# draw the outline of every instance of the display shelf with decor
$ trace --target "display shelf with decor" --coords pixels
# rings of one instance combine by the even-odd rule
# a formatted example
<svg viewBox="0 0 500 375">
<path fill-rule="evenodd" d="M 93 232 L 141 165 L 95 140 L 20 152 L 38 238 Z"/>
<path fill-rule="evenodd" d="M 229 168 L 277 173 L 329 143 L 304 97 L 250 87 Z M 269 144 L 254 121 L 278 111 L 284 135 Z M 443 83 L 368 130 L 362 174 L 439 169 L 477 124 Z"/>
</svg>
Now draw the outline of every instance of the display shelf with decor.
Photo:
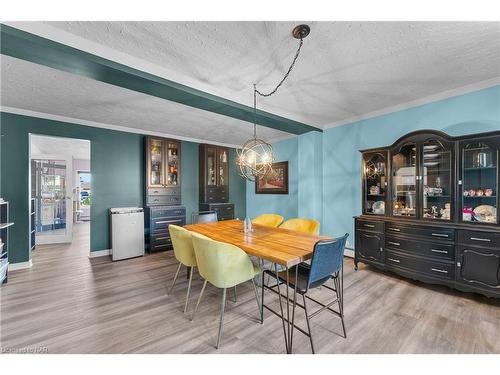
<svg viewBox="0 0 500 375">
<path fill-rule="evenodd" d="M 145 171 L 146 175 L 145 184 L 145 232 L 146 248 L 149 252 L 173 249 L 168 228 L 169 224 L 185 225 L 185 209 L 181 204 L 181 141 L 150 136 L 145 138 Z"/>
<path fill-rule="evenodd" d="M 216 211 L 218 215 L 218 220 L 226 220 L 234 218 L 234 204 L 229 203 L 229 150 L 227 147 L 205 144 L 199 144 L 199 211 Z"/>
<path fill-rule="evenodd" d="M 498 189 L 499 180 L 500 132 L 494 132 L 455 137 L 434 130 L 423 130 L 408 134 L 395 142 L 392 146 L 362 151 L 362 194 L 363 210 L 362 215 L 355 217 L 355 268 L 362 262 L 414 279 L 430 283 L 441 284 L 464 291 L 478 292 L 490 297 L 500 297 L 500 225 Z M 389 161 L 386 174 L 382 173 L 384 157 Z M 389 192 L 383 189 L 384 185 L 389 188 Z"/>
<path fill-rule="evenodd" d="M 9 228 L 15 223 L 9 222 L 9 203 L 0 198 L 0 285 L 6 284 L 8 280 L 9 251 Z"/>
</svg>

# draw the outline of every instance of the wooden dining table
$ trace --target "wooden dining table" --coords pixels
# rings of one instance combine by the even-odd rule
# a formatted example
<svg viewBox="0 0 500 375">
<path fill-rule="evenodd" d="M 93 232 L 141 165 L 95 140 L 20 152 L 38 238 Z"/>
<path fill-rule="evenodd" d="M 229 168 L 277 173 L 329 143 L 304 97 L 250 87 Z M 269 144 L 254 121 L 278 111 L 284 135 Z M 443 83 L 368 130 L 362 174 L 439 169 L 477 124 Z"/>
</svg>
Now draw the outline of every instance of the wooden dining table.
<svg viewBox="0 0 500 375">
<path fill-rule="evenodd" d="M 262 291 L 260 309 L 261 324 L 264 318 L 264 307 L 282 319 L 286 353 L 292 353 L 296 292 L 296 283 L 294 283 L 293 300 L 289 297 L 290 281 L 289 273 L 291 269 L 295 271 L 291 277 L 296 281 L 297 277 L 298 267 L 293 267 L 312 258 L 315 244 L 321 240 L 332 240 L 328 237 L 315 235 L 286 229 L 269 227 L 256 224 L 252 224 L 252 232 L 244 233 L 242 220 L 229 220 L 216 222 L 185 225 L 184 228 L 194 232 L 199 233 L 217 241 L 232 244 L 242 249 L 249 255 L 260 258 L 262 262 L 267 261 L 273 263 L 275 274 L 284 269 L 286 276 L 285 289 L 286 293 L 282 294 L 280 287 L 281 282 L 276 275 L 276 285 L 279 298 L 280 312 L 276 311 L 269 306 L 264 304 L 264 287 L 275 292 L 275 290 L 264 283 L 264 274 L 262 274 Z M 287 301 L 284 309 L 282 301 L 283 297 Z M 292 301 L 292 307 L 289 306 Z"/>
</svg>

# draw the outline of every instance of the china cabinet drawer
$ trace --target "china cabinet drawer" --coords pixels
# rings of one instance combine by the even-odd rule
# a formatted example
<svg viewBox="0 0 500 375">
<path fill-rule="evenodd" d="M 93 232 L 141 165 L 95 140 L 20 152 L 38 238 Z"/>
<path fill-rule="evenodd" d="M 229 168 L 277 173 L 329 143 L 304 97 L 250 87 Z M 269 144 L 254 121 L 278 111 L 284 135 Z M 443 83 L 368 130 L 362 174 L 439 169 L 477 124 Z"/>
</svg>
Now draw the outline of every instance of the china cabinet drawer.
<svg viewBox="0 0 500 375">
<path fill-rule="evenodd" d="M 163 187 L 161 188 L 148 188 L 147 193 L 147 195 L 155 195 L 153 196 L 162 195 L 180 195 L 180 187 Z"/>
<path fill-rule="evenodd" d="M 395 250 L 417 256 L 421 256 L 433 258 L 441 258 L 444 260 L 454 260 L 454 248 L 453 244 L 436 243 L 424 241 L 417 241 L 395 236 L 387 235 L 385 243 L 385 248 Z"/>
<path fill-rule="evenodd" d="M 167 244 L 171 246 L 172 242 L 169 232 L 168 234 L 164 234 L 154 235 L 151 236 L 151 243 L 152 247 L 159 245 Z"/>
<path fill-rule="evenodd" d="M 185 219 L 183 218 L 158 218 L 156 219 L 152 219 L 152 225 L 151 229 L 153 234 L 161 233 L 165 232 L 168 233 L 168 226 L 172 224 L 175 225 L 181 226 L 185 224 Z"/>
<path fill-rule="evenodd" d="M 173 208 L 164 208 L 158 209 L 152 208 L 151 211 L 151 215 L 153 218 L 166 217 L 174 217 L 185 216 L 186 212 L 184 207 L 177 207 Z"/>
<path fill-rule="evenodd" d="M 383 232 L 384 230 L 384 222 L 380 221 L 361 220 L 357 220 L 356 223 L 356 227 L 361 230 L 365 230 L 377 232 Z"/>
<path fill-rule="evenodd" d="M 387 250 L 386 253 L 385 261 L 387 268 L 400 269 L 430 276 L 437 278 L 453 280 L 454 278 L 454 271 L 455 267 L 454 263 L 448 263 L 429 260 L 405 255 L 391 250 Z"/>
<path fill-rule="evenodd" d="M 172 244 L 170 243 L 161 243 L 163 244 L 159 244 L 151 245 L 149 251 L 152 252 L 168 250 L 172 249 Z"/>
<path fill-rule="evenodd" d="M 180 196 L 171 196 L 165 195 L 167 196 L 148 196 L 147 199 L 147 204 L 150 205 L 173 205 L 180 204 L 181 200 Z"/>
<path fill-rule="evenodd" d="M 433 240 L 453 241 L 455 237 L 455 233 L 454 229 L 444 228 L 439 227 L 417 226 L 410 226 L 391 223 L 386 224 L 386 234 L 389 235 L 412 236 L 415 237 L 415 236 L 422 237 L 422 239 Z"/>
<path fill-rule="evenodd" d="M 500 249 L 500 233 L 487 232 L 464 230 L 459 230 L 458 235 L 458 243 L 466 245 L 495 248 Z"/>
</svg>

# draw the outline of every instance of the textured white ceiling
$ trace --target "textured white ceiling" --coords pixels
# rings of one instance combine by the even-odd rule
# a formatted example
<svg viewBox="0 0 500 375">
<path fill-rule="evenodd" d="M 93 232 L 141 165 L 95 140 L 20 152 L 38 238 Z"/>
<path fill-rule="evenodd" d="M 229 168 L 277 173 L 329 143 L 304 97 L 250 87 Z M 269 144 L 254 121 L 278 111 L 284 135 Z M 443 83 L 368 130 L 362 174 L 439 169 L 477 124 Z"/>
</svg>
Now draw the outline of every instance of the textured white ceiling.
<svg viewBox="0 0 500 375">
<path fill-rule="evenodd" d="M 277 95 L 259 101 L 259 108 L 319 127 L 452 89 L 500 76 L 500 22 L 310 22 L 311 34 L 305 41 L 302 53 L 292 74 Z M 287 69 L 297 46 L 297 41 L 289 35 L 296 22 L 50 22 L 49 24 L 73 34 L 165 68 L 170 72 L 170 79 L 196 87 L 248 105 L 252 103 L 251 87 L 255 81 L 262 90 L 272 88 Z"/>
<path fill-rule="evenodd" d="M 303 51 L 292 74 L 275 96 L 258 101 L 258 108 L 315 126 L 323 127 L 446 91 L 494 78 L 500 77 L 500 22 L 310 22 L 311 33 L 304 43 Z M 296 22 L 70 22 L 24 23 L 8 22 L 14 26 L 135 67 L 140 67 L 169 79 L 248 105 L 252 105 L 252 85 L 255 81 L 261 90 L 271 89 L 281 78 L 295 53 L 298 42 L 289 35 Z M 231 144 L 239 144 L 252 133 L 251 124 L 48 68 L 3 56 L 2 67 L 2 105 L 126 127 Z M 259 127 L 259 135 L 271 141 L 284 137 L 286 133 Z"/>
<path fill-rule="evenodd" d="M 90 143 L 88 140 L 84 140 L 60 137 L 54 137 L 35 135 L 31 135 L 31 154 L 34 155 L 47 154 L 52 155 L 71 156 L 75 159 L 90 160 Z"/>
<path fill-rule="evenodd" d="M 1 55 L 1 105 L 16 108 L 91 121 L 100 123 L 127 127 L 141 130 L 233 145 L 240 145 L 253 134 L 252 124 L 224 116 L 190 107 L 105 83 L 3 55 Z M 277 139 L 286 137 L 286 133 L 258 126 L 258 134 L 265 139 Z"/>
</svg>

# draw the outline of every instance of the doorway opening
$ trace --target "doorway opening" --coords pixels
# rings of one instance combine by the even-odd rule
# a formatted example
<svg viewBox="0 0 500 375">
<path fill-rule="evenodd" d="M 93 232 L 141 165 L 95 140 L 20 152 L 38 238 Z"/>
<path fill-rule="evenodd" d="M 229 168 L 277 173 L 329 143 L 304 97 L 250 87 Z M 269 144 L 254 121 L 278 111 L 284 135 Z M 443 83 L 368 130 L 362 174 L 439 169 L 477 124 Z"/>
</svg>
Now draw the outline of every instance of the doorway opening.
<svg viewBox="0 0 500 375">
<path fill-rule="evenodd" d="M 61 243 L 72 244 L 75 232 L 80 242 L 84 236 L 89 237 L 91 193 L 90 146 L 90 141 L 78 139 L 30 134 L 30 167 L 31 186 L 30 199 L 32 206 L 32 215 L 30 232 L 32 237 L 32 250 L 38 249 L 38 245 L 45 245 Z M 89 238 L 83 238 L 82 246 L 88 251 L 90 242 Z"/>
</svg>

